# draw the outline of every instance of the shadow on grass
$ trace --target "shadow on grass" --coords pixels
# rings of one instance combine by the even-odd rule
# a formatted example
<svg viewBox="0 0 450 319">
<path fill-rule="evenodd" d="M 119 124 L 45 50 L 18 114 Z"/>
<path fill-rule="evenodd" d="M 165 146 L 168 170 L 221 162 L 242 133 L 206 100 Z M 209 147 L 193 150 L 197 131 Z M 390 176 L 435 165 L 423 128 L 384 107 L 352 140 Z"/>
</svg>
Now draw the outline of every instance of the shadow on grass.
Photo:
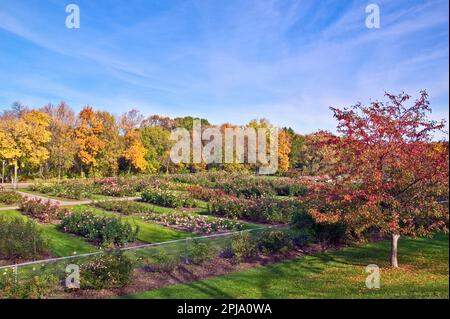
<svg viewBox="0 0 450 319">
<path fill-rule="evenodd" d="M 389 259 L 390 245 L 389 241 L 383 241 L 350 247 L 336 251 L 330 251 L 265 266 L 261 266 L 204 280 L 192 282 L 188 284 L 174 285 L 134 296 L 128 296 L 128 298 L 278 298 L 324 298 L 328 297 L 339 298 L 353 297 L 370 298 L 404 298 L 414 296 L 418 298 L 436 297 L 440 298 L 448 296 L 448 286 L 439 281 L 426 279 L 431 275 L 448 276 L 448 235 L 439 234 L 432 238 L 403 238 L 399 244 L 399 257 L 404 269 L 400 269 L 398 275 L 389 271 L 390 283 L 381 291 L 367 291 L 364 285 L 365 267 L 369 264 L 373 263 L 383 267 L 389 268 Z M 194 281 L 196 275 L 192 274 Z M 395 282 L 402 279 L 401 283 Z"/>
</svg>

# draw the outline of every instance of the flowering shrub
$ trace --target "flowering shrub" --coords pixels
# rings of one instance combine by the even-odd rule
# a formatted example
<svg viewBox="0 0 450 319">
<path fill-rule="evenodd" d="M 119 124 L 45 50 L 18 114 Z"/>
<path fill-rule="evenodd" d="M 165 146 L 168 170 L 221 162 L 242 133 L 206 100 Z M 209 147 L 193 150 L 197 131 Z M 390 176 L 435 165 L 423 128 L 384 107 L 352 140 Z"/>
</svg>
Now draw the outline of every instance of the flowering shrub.
<svg viewBox="0 0 450 319">
<path fill-rule="evenodd" d="M 134 227 L 129 223 L 119 218 L 97 215 L 88 209 L 85 209 L 84 211 L 72 213 L 63 218 L 59 226 L 63 231 L 79 235 L 104 246 L 110 246 L 114 244 L 119 245 L 123 245 L 137 240 L 138 226 Z"/>
<path fill-rule="evenodd" d="M 293 200 L 278 200 L 271 198 L 258 198 L 260 199 L 251 200 L 251 204 L 244 216 L 246 220 L 247 219 L 251 221 L 267 223 L 287 223 L 291 221 L 292 217 L 296 211 L 301 210 L 303 206 L 300 202 Z"/>
<path fill-rule="evenodd" d="M 269 180 L 264 179 L 260 178 L 250 177 L 242 178 L 244 177 L 237 177 L 235 178 L 230 178 L 224 179 L 217 183 L 216 186 L 217 188 L 221 189 L 227 193 L 240 197 L 241 196 L 249 198 L 251 197 L 255 197 L 272 196 L 276 195 L 275 191 L 272 186 Z"/>
<path fill-rule="evenodd" d="M 221 190 L 226 193 L 240 197 L 242 196 L 247 198 L 260 197 L 268 197 L 276 195 L 285 196 L 304 196 L 308 188 L 304 181 L 297 178 L 290 178 L 286 177 L 274 178 L 258 177 L 250 175 L 232 173 L 218 172 L 209 172 L 205 173 L 177 175 L 171 177 L 176 181 L 193 185 L 187 189 L 196 194 L 201 191 L 199 186 Z"/>
<path fill-rule="evenodd" d="M 165 189 L 147 189 L 142 192 L 141 196 L 143 201 L 151 203 L 156 205 L 175 208 L 182 207 L 187 207 L 187 208 L 196 206 L 195 200 L 181 193 Z"/>
<path fill-rule="evenodd" d="M 16 217 L 17 218 L 7 218 L 1 215 L 0 216 L 0 258 L 6 258 L 10 259 L 15 258 L 36 258 L 47 249 L 47 242 L 44 238 L 41 231 L 36 223 L 28 219 Z"/>
<path fill-rule="evenodd" d="M 233 219 L 239 219 L 244 217 L 252 203 L 250 200 L 229 195 L 225 195 L 219 197 L 211 198 L 208 207 L 210 213 L 215 215 L 222 216 Z"/>
<path fill-rule="evenodd" d="M 206 188 L 196 185 L 191 186 L 187 187 L 187 191 L 190 193 L 191 197 L 199 200 L 208 201 L 213 198 L 218 196 L 222 196 L 226 194 L 223 190 Z"/>
<path fill-rule="evenodd" d="M 259 198 L 251 199 L 235 197 L 235 196 L 226 195 L 221 197 L 217 197 L 210 200 L 209 211 L 212 214 L 234 219 L 243 219 L 256 222 L 269 223 L 286 223 L 290 221 L 294 213 L 301 208 L 301 204 L 299 202 L 288 200 L 279 200 L 272 198 Z"/>
<path fill-rule="evenodd" d="M 58 279 L 56 276 L 48 274 L 39 275 L 32 276 L 26 280 L 20 279 L 16 282 L 16 275 L 13 268 L 7 268 L 0 272 L 0 299 L 42 299 L 47 297 L 53 291 L 57 289 L 58 283 Z"/>
<path fill-rule="evenodd" d="M 165 214 L 151 213 L 142 218 L 147 221 L 157 222 L 167 226 L 174 226 L 181 229 L 200 234 L 206 234 L 230 230 L 243 230 L 243 224 L 238 222 L 221 218 L 217 218 L 209 216 L 195 215 L 187 213 L 163 213 Z"/>
<path fill-rule="evenodd" d="M 19 209 L 25 214 L 30 216 L 42 222 L 48 223 L 62 218 L 70 212 L 66 209 L 61 207 L 56 203 L 49 200 L 45 200 L 38 198 L 34 198 L 24 197 L 20 203 Z"/>
<path fill-rule="evenodd" d="M 0 186 L 0 203 L 6 204 L 8 205 L 20 202 L 21 198 L 22 198 L 20 194 L 16 192 L 12 191 L 8 191 L 4 189 Z"/>
<path fill-rule="evenodd" d="M 135 196 L 136 192 L 136 185 L 133 185 L 131 179 L 126 180 L 114 178 L 110 178 L 105 178 L 97 180 L 93 183 L 97 186 L 97 188 L 100 194 L 108 196 L 121 197 L 131 196 Z"/>
<path fill-rule="evenodd" d="M 81 277 L 80 284 L 81 288 L 85 289 L 88 288 L 96 289 L 115 288 L 119 288 L 124 286 L 129 282 L 133 268 L 133 264 L 131 260 L 122 253 L 110 253 L 97 256 L 92 260 L 81 265 L 80 270 Z"/>
<path fill-rule="evenodd" d="M 49 195 L 58 197 L 74 199 L 91 198 L 92 194 L 97 193 L 95 186 L 93 182 L 88 180 L 73 180 L 71 181 L 66 181 L 58 183 L 32 184 L 29 188 L 30 190 Z"/>
<path fill-rule="evenodd" d="M 281 196 L 302 196 L 306 195 L 308 188 L 302 180 L 290 178 L 276 178 L 271 182 L 274 189 L 277 194 Z"/>
<path fill-rule="evenodd" d="M 143 213 L 150 213 L 154 212 L 154 208 L 150 205 L 143 203 L 134 201 L 122 200 L 117 200 L 115 201 L 102 201 L 94 202 L 90 205 L 101 208 L 106 210 L 119 212 L 123 214 L 128 215 L 138 213 L 142 214 Z"/>
</svg>

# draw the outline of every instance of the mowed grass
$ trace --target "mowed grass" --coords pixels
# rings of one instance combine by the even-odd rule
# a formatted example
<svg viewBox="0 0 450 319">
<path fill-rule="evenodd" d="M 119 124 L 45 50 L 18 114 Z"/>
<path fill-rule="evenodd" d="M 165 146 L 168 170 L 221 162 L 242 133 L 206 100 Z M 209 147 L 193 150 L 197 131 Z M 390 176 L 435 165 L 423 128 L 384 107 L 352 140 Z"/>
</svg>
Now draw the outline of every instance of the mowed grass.
<svg viewBox="0 0 450 319">
<path fill-rule="evenodd" d="M 385 241 L 347 248 L 337 251 L 323 253 L 313 256 L 307 256 L 267 266 L 261 266 L 248 270 L 229 274 L 209 279 L 186 284 L 176 284 L 161 289 L 130 295 L 124 298 L 178 298 L 182 299 L 193 298 L 444 298 L 449 299 L 449 239 L 447 235 L 438 234 L 433 238 L 400 238 L 399 243 L 399 255 L 400 269 L 393 269 L 389 267 L 389 242 Z M 380 267 L 381 275 L 381 287 L 377 289 L 368 289 L 364 283 L 368 275 L 365 270 L 368 264 L 375 264 Z"/>
<path fill-rule="evenodd" d="M 133 225 L 139 226 L 138 239 L 148 243 L 156 243 L 186 238 L 194 236 L 193 234 L 186 232 L 178 231 L 171 228 L 167 227 L 154 223 L 146 222 L 142 220 L 142 217 L 138 216 L 120 216 L 119 213 L 114 213 L 103 210 L 98 208 L 94 208 L 89 206 L 90 210 L 91 210 L 97 214 L 102 214 L 108 216 L 119 217 L 129 222 Z M 79 208 L 83 209 L 84 205 L 81 205 L 73 207 L 73 211 L 77 211 Z"/>
<path fill-rule="evenodd" d="M 46 224 L 38 224 L 42 230 L 43 234 L 48 240 L 48 246 L 50 251 L 54 256 L 58 257 L 71 256 L 69 255 L 88 253 L 97 251 L 99 249 L 94 246 L 90 244 L 82 238 L 69 234 L 58 231 L 56 225 Z M 18 211 L 1 211 L 0 214 L 5 216 L 12 217 L 28 218 Z"/>
<path fill-rule="evenodd" d="M 49 247 L 52 253 L 56 256 L 61 257 L 73 255 L 78 254 L 76 255 L 98 251 L 98 248 L 92 245 L 85 240 L 81 238 L 71 234 L 61 232 L 57 229 L 56 225 L 42 225 L 41 227 L 43 228 L 45 236 L 49 239 Z"/>
</svg>

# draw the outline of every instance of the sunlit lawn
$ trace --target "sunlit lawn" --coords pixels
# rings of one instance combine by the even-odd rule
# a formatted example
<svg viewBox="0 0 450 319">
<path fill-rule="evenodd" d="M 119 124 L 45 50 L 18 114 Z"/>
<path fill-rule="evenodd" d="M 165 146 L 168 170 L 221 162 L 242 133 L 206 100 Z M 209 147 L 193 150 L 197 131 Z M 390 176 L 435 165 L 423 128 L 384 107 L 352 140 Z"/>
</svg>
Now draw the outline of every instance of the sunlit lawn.
<svg viewBox="0 0 450 319">
<path fill-rule="evenodd" d="M 449 236 L 438 234 L 433 239 L 423 238 L 401 238 L 399 242 L 399 254 L 400 269 L 391 269 L 388 264 L 389 256 L 389 242 L 385 241 L 358 246 L 336 251 L 298 258 L 293 260 L 247 270 L 187 284 L 179 284 L 156 290 L 131 295 L 127 298 L 285 298 L 449 298 Z M 381 289 L 368 289 L 365 285 L 366 276 L 365 269 L 368 264 L 377 264 L 381 269 Z"/>
</svg>

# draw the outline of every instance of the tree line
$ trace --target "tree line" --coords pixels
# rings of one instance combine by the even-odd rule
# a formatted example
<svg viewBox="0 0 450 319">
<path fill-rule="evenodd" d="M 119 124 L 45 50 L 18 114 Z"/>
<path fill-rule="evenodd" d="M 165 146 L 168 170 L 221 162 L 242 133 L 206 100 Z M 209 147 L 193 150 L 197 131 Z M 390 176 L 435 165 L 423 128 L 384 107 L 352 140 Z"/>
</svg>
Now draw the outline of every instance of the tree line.
<svg viewBox="0 0 450 319">
<path fill-rule="evenodd" d="M 189 116 L 173 118 L 157 115 L 145 117 L 138 111 L 133 109 L 117 117 L 109 112 L 95 110 L 90 106 L 86 106 L 77 114 L 63 101 L 57 105 L 49 104 L 40 108 L 32 109 L 15 102 L 10 109 L 4 111 L 0 116 L 0 160 L 2 181 L 17 181 L 18 176 L 31 178 L 102 177 L 123 174 L 146 173 L 169 173 L 192 172 L 214 169 L 221 169 L 231 171 L 254 171 L 256 166 L 244 163 L 212 164 L 173 164 L 169 156 L 173 142 L 170 138 L 171 129 L 181 127 L 191 130 L 194 118 L 200 120 L 204 129 L 213 125 L 207 120 Z M 320 142 L 329 138 L 330 133 L 320 131 L 314 134 L 304 135 L 297 134 L 292 128 L 284 128 L 279 131 L 278 142 L 279 172 L 286 172 L 293 169 L 305 175 L 313 175 L 324 174 L 336 158 L 336 150 Z M 267 119 L 251 120 L 245 127 L 273 127 Z M 219 124 L 221 129 L 239 127 L 230 123 Z"/>
</svg>

